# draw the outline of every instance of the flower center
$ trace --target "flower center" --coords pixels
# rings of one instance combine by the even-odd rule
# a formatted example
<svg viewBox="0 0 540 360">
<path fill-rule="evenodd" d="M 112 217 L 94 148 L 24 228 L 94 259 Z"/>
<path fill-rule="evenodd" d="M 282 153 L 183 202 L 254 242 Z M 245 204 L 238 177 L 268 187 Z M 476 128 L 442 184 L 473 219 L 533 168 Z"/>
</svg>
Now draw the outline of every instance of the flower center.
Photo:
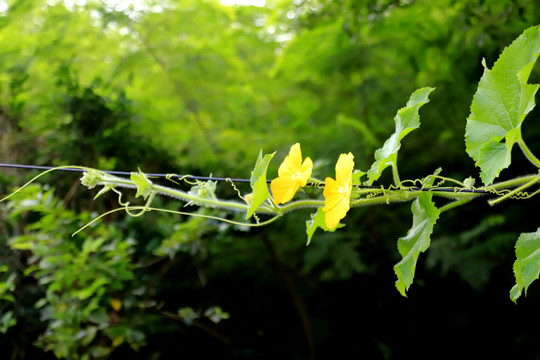
<svg viewBox="0 0 540 360">
<path fill-rule="evenodd" d="M 291 180 L 294 181 L 301 180 L 302 178 L 302 174 L 297 172 L 298 173 L 294 173 L 291 177 Z"/>
</svg>

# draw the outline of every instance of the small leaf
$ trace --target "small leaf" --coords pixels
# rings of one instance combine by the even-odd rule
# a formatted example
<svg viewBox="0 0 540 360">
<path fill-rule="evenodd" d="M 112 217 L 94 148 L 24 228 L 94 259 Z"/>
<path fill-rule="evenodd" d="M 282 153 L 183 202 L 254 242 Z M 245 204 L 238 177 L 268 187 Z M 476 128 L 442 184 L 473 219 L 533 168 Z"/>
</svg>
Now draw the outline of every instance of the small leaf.
<svg viewBox="0 0 540 360">
<path fill-rule="evenodd" d="M 107 279 L 103 277 L 99 277 L 91 284 L 87 287 L 77 291 L 74 296 L 81 300 L 84 300 L 95 294 L 100 287 L 107 284 Z"/>
<path fill-rule="evenodd" d="M 274 156 L 275 152 L 271 154 L 266 154 L 263 158 L 262 151 L 259 154 L 255 167 L 251 175 L 250 183 L 253 190 L 253 196 L 248 208 L 246 219 L 250 218 L 261 204 L 270 197 L 267 183 L 266 176 L 268 165 L 270 161 Z"/>
<path fill-rule="evenodd" d="M 104 325 L 108 324 L 110 319 L 108 314 L 105 308 L 101 307 L 89 313 L 86 319 L 91 323 L 99 325 L 100 327 L 104 327 Z"/>
<path fill-rule="evenodd" d="M 431 199 L 433 194 L 424 191 L 413 203 L 411 207 L 413 214 L 413 224 L 406 237 L 398 239 L 398 249 L 403 259 L 393 267 L 398 279 L 396 282 L 396 287 L 404 297 L 406 292 L 413 281 L 418 257 L 420 253 L 425 251 L 429 248 L 430 242 L 430 237 L 434 226 L 439 216 L 440 212 L 435 206 Z"/>
<path fill-rule="evenodd" d="M 517 299 L 520 297 L 522 292 L 521 291 L 520 287 L 516 284 L 517 285 L 514 285 L 510 291 L 510 297 L 513 302 L 516 303 Z"/>
<path fill-rule="evenodd" d="M 121 345 L 125 341 L 124 336 L 120 335 L 119 335 L 115 337 L 112 342 L 113 347 L 117 347 Z"/>
<path fill-rule="evenodd" d="M 0 333 L 6 333 L 9 328 L 15 325 L 16 325 L 17 321 L 16 317 L 14 315 L 13 311 L 8 311 L 3 313 L 0 317 Z"/>
<path fill-rule="evenodd" d="M 96 345 L 97 346 L 92 346 L 89 351 L 92 358 L 105 358 L 111 353 L 111 349 L 108 347 L 107 347 Z"/>
<path fill-rule="evenodd" d="M 215 192 L 217 187 L 217 181 L 209 181 L 205 182 L 197 181 L 197 185 L 193 186 L 189 191 L 188 194 L 204 199 L 208 199 L 215 200 L 216 198 Z M 190 201 L 185 206 L 194 205 L 194 202 Z M 210 177 L 212 176 L 210 173 Z"/>
<path fill-rule="evenodd" d="M 362 185 L 362 183 L 361 179 L 366 173 L 359 170 L 354 170 L 352 176 L 352 180 L 353 190 L 351 193 L 351 199 L 356 199 L 360 197 L 359 193 L 354 191 L 354 188 Z"/>
<path fill-rule="evenodd" d="M 89 326 L 85 329 L 80 331 L 77 335 L 77 340 L 80 340 L 82 345 L 84 346 L 88 346 L 94 339 L 98 331 L 98 327 L 96 326 Z"/>
<path fill-rule="evenodd" d="M 375 161 L 368 172 L 368 184 L 370 185 L 379 178 L 383 170 L 389 166 L 396 166 L 397 154 L 401 146 L 401 140 L 408 134 L 420 126 L 419 113 L 420 107 L 429 102 L 429 94 L 435 89 L 430 87 L 425 87 L 417 90 L 412 94 L 405 107 L 399 109 L 394 119 L 395 123 L 395 132 L 387 139 L 382 148 L 375 151 Z"/>
<path fill-rule="evenodd" d="M 467 177 L 463 182 L 466 188 L 471 188 L 473 187 L 475 183 L 475 179 L 472 177 Z"/>
<path fill-rule="evenodd" d="M 337 229 L 346 226 L 343 224 L 338 224 L 336 228 L 332 229 L 326 226 L 325 219 L 325 214 L 322 208 L 318 208 L 316 213 L 311 215 L 311 220 L 306 221 L 306 233 L 308 237 L 307 241 L 306 246 L 310 244 L 312 236 L 317 228 L 321 228 L 325 231 L 333 232 Z"/>
<path fill-rule="evenodd" d="M 91 189 L 99 185 L 103 185 L 103 187 L 94 198 L 94 200 L 105 193 L 114 188 L 114 184 L 102 184 L 106 180 L 115 180 L 115 177 L 103 173 L 93 169 L 87 169 L 81 178 L 81 183 L 89 189 Z"/>
<path fill-rule="evenodd" d="M 113 184 L 106 184 L 108 185 L 104 185 L 104 187 L 98 192 L 94 198 L 95 201 L 99 196 L 100 196 L 109 191 L 115 187 Z"/>
<path fill-rule="evenodd" d="M 144 173 L 139 169 L 139 173 L 132 172 L 130 177 L 137 187 L 136 197 L 142 196 L 145 200 L 152 192 L 152 183 Z"/>
<path fill-rule="evenodd" d="M 514 144 L 521 140 L 521 126 L 525 117 L 535 106 L 535 95 L 540 85 L 527 84 L 530 73 L 540 53 L 540 25 L 528 29 L 509 46 L 502 53 L 490 71 L 483 60 L 484 73 L 480 81 L 471 106 L 471 112 L 467 120 L 466 131 L 466 151 L 475 161 L 476 165 L 480 167 L 482 180 L 485 185 L 491 184 L 501 171 L 509 166 L 511 162 L 511 152 Z"/>
<path fill-rule="evenodd" d="M 188 326 L 192 324 L 194 320 L 200 318 L 200 314 L 190 307 L 183 307 L 178 310 L 178 313 L 181 318 L 182 316 L 182 321 Z"/>
<path fill-rule="evenodd" d="M 107 239 L 105 237 L 102 237 L 98 238 L 87 238 L 84 242 L 82 246 L 82 251 L 80 251 L 84 254 L 88 254 L 94 252 L 96 252 Z"/>
<path fill-rule="evenodd" d="M 352 177 L 352 182 L 353 186 L 363 185 L 362 184 L 362 180 L 361 182 L 362 176 L 366 175 L 366 173 L 362 171 L 358 170 L 353 170 Z"/>
<path fill-rule="evenodd" d="M 515 245 L 516 259 L 513 266 L 516 281 L 516 285 L 511 289 L 510 296 L 515 303 L 518 297 L 519 298 L 522 292 L 526 293 L 529 286 L 533 281 L 539 278 L 540 274 L 540 228 L 538 228 L 536 232 L 530 233 L 522 233 L 519 237 Z"/>
<path fill-rule="evenodd" d="M 82 184 L 83 185 L 90 189 L 94 188 L 95 186 L 99 184 L 99 183 L 102 178 L 101 174 L 96 170 L 92 169 L 87 169 L 83 174 L 83 175 L 80 180 Z"/>
<path fill-rule="evenodd" d="M 10 239 L 8 243 L 11 248 L 17 250 L 29 250 L 35 247 L 35 242 L 28 238 L 24 236 L 18 236 Z"/>
</svg>

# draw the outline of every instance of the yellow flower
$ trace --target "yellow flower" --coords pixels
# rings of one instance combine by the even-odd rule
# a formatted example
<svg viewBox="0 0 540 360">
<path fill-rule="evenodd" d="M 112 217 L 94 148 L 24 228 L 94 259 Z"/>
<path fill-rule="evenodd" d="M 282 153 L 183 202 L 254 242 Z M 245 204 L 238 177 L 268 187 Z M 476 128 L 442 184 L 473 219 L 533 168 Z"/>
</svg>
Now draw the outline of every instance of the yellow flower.
<svg viewBox="0 0 540 360">
<path fill-rule="evenodd" d="M 307 157 L 302 164 L 302 156 L 300 146 L 300 144 L 296 143 L 291 147 L 288 155 L 278 169 L 278 178 L 271 181 L 271 189 L 273 196 L 273 200 L 275 204 L 285 203 L 292 199 L 299 187 L 306 186 L 307 182 L 311 175 L 313 166 L 312 160 L 308 157 Z"/>
<path fill-rule="evenodd" d="M 336 181 L 328 176 L 325 180 L 325 187 L 323 193 L 325 200 L 325 205 L 322 209 L 325 213 L 325 223 L 328 228 L 332 229 L 336 228 L 340 220 L 344 218 L 350 207 L 350 199 L 352 188 L 352 174 L 354 166 L 353 155 L 349 153 L 347 154 L 341 154 L 335 166 L 336 174 Z"/>
</svg>

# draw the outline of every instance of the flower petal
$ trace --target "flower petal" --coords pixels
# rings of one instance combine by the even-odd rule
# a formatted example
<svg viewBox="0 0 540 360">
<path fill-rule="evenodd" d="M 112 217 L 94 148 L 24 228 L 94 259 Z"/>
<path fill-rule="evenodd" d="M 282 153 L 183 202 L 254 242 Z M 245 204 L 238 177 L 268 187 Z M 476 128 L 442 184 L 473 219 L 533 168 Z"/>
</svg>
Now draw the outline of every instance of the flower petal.
<svg viewBox="0 0 540 360">
<path fill-rule="evenodd" d="M 336 180 L 328 177 L 325 180 L 325 187 L 323 193 L 325 200 L 325 205 L 322 209 L 325 213 L 325 220 L 326 226 L 332 229 L 336 228 L 342 218 L 343 219 L 350 208 L 350 196 L 352 188 L 352 173 L 354 166 L 353 156 L 350 152 L 349 154 L 341 154 L 336 165 Z"/>
<path fill-rule="evenodd" d="M 311 176 L 312 172 L 313 164 L 312 160 L 308 157 L 307 157 L 302 164 L 300 177 L 301 179 L 301 186 L 303 187 L 307 185 L 307 182 Z"/>
<path fill-rule="evenodd" d="M 290 149 L 289 153 L 285 158 L 283 162 L 280 166 L 278 170 L 278 176 L 282 176 L 293 175 L 300 170 L 302 161 L 302 157 L 301 153 L 300 144 L 296 143 L 297 144 L 292 145 Z"/>
<path fill-rule="evenodd" d="M 349 203 L 350 201 L 349 193 L 347 192 L 340 191 L 341 186 L 338 182 L 331 178 L 326 178 L 325 181 L 326 185 L 323 194 L 325 198 L 325 205 L 322 210 L 325 212 L 325 220 L 326 226 L 332 229 L 336 228 L 340 220 L 344 218 L 350 207 Z"/>
<path fill-rule="evenodd" d="M 292 198 L 300 186 L 306 186 L 307 182 L 311 176 L 313 164 L 309 157 L 307 157 L 302 164 L 302 158 L 300 144 L 298 143 L 292 145 L 288 156 L 286 156 L 278 171 L 278 177 L 271 182 L 271 186 L 274 202 L 276 204 L 284 203 L 292 199 Z"/>
<path fill-rule="evenodd" d="M 336 169 L 336 180 L 343 185 L 352 184 L 352 173 L 354 166 L 354 156 L 350 152 L 347 154 L 341 154 L 336 164 L 335 171 Z"/>
<path fill-rule="evenodd" d="M 295 180 L 294 182 L 290 176 L 282 176 L 275 179 L 271 181 L 271 189 L 274 203 L 276 204 L 285 203 L 292 199 L 299 186 Z"/>
<path fill-rule="evenodd" d="M 333 179 L 329 177 L 325 179 L 325 187 L 323 193 L 325 200 L 325 206 L 323 207 L 323 211 L 328 212 L 335 208 L 343 198 L 343 194 L 339 192 L 339 184 Z"/>
</svg>

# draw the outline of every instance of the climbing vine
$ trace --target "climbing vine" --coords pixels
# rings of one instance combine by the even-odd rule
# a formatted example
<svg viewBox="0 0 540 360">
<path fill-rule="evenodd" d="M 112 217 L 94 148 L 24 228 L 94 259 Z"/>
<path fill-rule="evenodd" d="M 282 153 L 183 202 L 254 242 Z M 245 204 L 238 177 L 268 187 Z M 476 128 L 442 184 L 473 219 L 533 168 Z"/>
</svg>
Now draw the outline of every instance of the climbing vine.
<svg viewBox="0 0 540 360">
<path fill-rule="evenodd" d="M 396 202 L 411 202 L 412 226 L 406 235 L 398 239 L 397 246 L 402 259 L 393 267 L 397 278 L 396 287 L 404 297 L 413 281 L 419 255 L 429 249 L 431 236 L 439 216 L 478 197 L 488 197 L 490 206 L 505 200 L 519 200 L 536 196 L 540 190 L 531 190 L 540 180 L 540 161 L 527 146 L 522 136 L 522 125 L 526 115 L 535 107 L 535 96 L 540 86 L 526 83 L 540 53 L 540 25 L 528 29 L 504 50 L 491 69 L 483 62 L 484 72 L 473 99 L 465 131 L 466 152 L 480 169 L 481 186 L 475 186 L 475 177 L 456 179 L 444 176 L 441 167 L 432 173 L 415 179 L 400 179 L 398 157 L 401 143 L 407 135 L 420 126 L 420 109 L 429 102 L 429 97 L 435 88 L 423 87 L 413 92 L 405 106 L 399 109 L 394 119 L 395 131 L 374 154 L 375 161 L 367 171 L 355 170 L 354 155 L 350 152 L 341 153 L 335 165 L 335 178 L 328 176 L 323 180 L 313 173 L 313 162 L 310 157 L 302 158 L 301 144 L 293 144 L 279 167 L 278 175 L 269 182 L 267 170 L 276 153 L 264 154 L 260 152 L 250 178 L 251 192 L 244 194 L 237 188 L 233 179 L 225 179 L 239 197 L 235 200 L 219 198 L 216 193 L 217 182 L 211 178 L 207 181 L 195 180 L 193 176 L 170 174 L 166 178 L 178 185 L 185 183 L 191 188 L 187 191 L 154 183 L 149 176 L 140 170 L 131 174 L 129 179 L 91 168 L 79 167 L 85 172 L 80 182 L 89 189 L 101 187 L 95 198 L 109 191 L 117 193 L 120 207 L 103 214 L 79 229 L 75 234 L 110 213 L 124 211 L 131 216 L 140 216 L 149 211 L 157 211 L 211 218 L 237 225 L 256 227 L 274 223 L 289 212 L 308 208 L 314 211 L 306 221 L 307 244 L 313 241 L 316 230 L 335 231 L 348 224 L 346 216 L 350 209 L 361 206 L 385 205 Z M 516 284 L 510 291 L 510 298 L 515 302 L 540 275 L 540 228 L 536 232 L 520 234 L 516 244 L 516 259 L 514 266 Z M 217 215 L 171 210 L 151 207 L 155 197 L 164 195 L 182 201 L 186 204 L 226 210 L 246 214 L 241 221 Z M 511 152 L 516 143 L 525 157 L 538 169 L 536 174 L 520 176 L 503 182 L 493 182 L 511 163 Z M 137 190 L 135 196 L 144 199 L 144 205 L 133 205 L 121 199 L 125 188 Z M 296 194 L 308 186 L 323 190 L 322 196 L 295 198 Z M 391 185 L 377 184 L 381 174 L 388 168 L 392 169 L 393 181 Z"/>
</svg>

